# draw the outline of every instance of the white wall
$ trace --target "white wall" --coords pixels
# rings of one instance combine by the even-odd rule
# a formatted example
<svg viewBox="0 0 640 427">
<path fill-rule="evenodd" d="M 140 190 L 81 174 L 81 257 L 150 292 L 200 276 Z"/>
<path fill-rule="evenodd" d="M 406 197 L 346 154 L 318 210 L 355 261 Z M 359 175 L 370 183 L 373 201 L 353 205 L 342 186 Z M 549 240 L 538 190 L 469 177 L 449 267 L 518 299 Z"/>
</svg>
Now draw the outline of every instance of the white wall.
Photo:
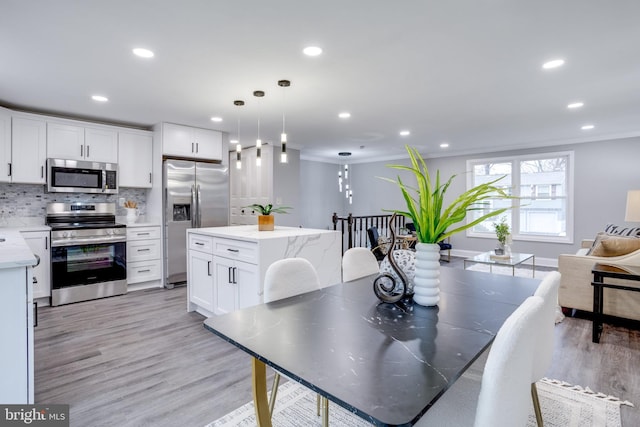
<svg viewBox="0 0 640 427">
<path fill-rule="evenodd" d="M 338 191 L 337 177 L 338 165 L 326 163 L 305 160 L 301 160 L 300 165 L 300 209 L 302 216 L 302 220 L 301 225 L 308 228 L 329 229 L 333 229 L 333 224 L 331 219 L 334 212 L 340 215 L 345 215 L 349 212 L 345 207 L 345 202 L 344 195 Z"/>
<path fill-rule="evenodd" d="M 304 216 L 302 208 L 299 188 L 300 184 L 300 154 L 299 150 L 289 149 L 287 151 L 288 163 L 280 163 L 280 147 L 273 147 L 273 195 L 274 205 L 279 206 L 288 206 L 293 208 L 286 214 L 275 214 L 276 225 L 297 227 L 302 225 Z"/>
<path fill-rule="evenodd" d="M 592 238 L 608 223 L 624 224 L 624 214 L 627 190 L 640 188 L 640 169 L 637 164 L 640 157 L 640 137 L 624 139 L 521 150 L 517 150 L 476 155 L 427 159 L 427 165 L 434 174 L 438 168 L 444 180 L 453 174 L 458 174 L 448 192 L 450 198 L 466 190 L 466 161 L 470 159 L 563 151 L 575 152 L 574 199 L 574 243 L 568 244 L 515 241 L 513 247 L 514 251 L 533 253 L 542 258 L 555 258 L 562 253 L 573 253 L 579 248 L 581 238 Z M 383 181 L 379 177 L 395 178 L 399 173 L 402 177 L 410 177 L 406 173 L 388 168 L 388 164 L 408 164 L 408 160 L 402 161 L 392 161 L 350 165 L 354 195 L 353 205 L 346 209 L 345 213 L 351 212 L 355 215 L 370 215 L 384 213 L 384 209 L 405 209 L 405 203 L 396 185 Z M 314 224 L 321 223 L 322 215 L 326 215 L 325 223 L 330 221 L 332 210 L 326 206 L 333 196 L 340 195 L 337 189 L 337 165 L 318 166 L 316 162 L 302 161 L 304 166 L 301 170 L 301 182 L 313 185 L 314 192 L 303 193 L 302 201 L 306 212 L 313 212 Z M 493 249 L 495 239 L 466 237 L 465 233 L 460 233 L 450 238 L 455 249 L 480 252 Z M 317 181 L 326 181 L 330 185 L 319 185 Z"/>
</svg>

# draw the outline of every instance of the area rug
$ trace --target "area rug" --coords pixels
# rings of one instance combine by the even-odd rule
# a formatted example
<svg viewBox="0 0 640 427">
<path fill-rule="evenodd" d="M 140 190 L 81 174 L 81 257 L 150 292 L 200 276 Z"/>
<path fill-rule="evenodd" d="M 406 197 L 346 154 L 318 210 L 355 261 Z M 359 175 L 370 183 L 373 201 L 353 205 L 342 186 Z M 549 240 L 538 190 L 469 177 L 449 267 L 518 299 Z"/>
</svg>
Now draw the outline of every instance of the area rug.
<svg viewBox="0 0 640 427">
<path fill-rule="evenodd" d="M 595 393 L 588 389 L 555 380 L 543 379 L 537 383 L 539 397 L 543 414 L 544 425 L 548 427 L 621 427 L 620 405 L 634 406 L 632 403 L 599 393 Z M 279 387 L 272 423 L 276 427 L 315 427 L 321 425 L 321 417 L 316 416 L 316 395 L 308 389 L 297 383 L 289 381 Z M 250 402 L 209 424 L 205 427 L 256 426 L 253 402 Z M 360 427 L 372 426 L 371 424 L 335 404 L 330 404 L 329 418 L 329 426 Z M 536 427 L 536 421 L 532 408 L 527 427 Z"/>
</svg>

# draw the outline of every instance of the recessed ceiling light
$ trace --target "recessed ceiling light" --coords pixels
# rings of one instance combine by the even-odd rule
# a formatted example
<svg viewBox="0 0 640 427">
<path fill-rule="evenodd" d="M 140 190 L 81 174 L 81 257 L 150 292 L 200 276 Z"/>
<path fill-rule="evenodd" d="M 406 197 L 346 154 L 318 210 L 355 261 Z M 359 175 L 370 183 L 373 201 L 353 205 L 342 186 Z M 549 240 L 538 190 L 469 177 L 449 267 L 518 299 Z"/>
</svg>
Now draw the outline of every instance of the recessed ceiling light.
<svg viewBox="0 0 640 427">
<path fill-rule="evenodd" d="M 440 146 L 442 148 L 448 148 L 449 146 L 449 144 L 447 143 L 441 143 Z"/>
<path fill-rule="evenodd" d="M 220 117 L 211 117 L 211 121 L 216 122 L 221 122 L 224 120 Z"/>
<path fill-rule="evenodd" d="M 406 136 L 410 135 L 410 131 L 408 130 L 403 130 L 399 132 L 400 136 Z"/>
<path fill-rule="evenodd" d="M 584 106 L 584 103 L 582 102 L 575 102 L 567 105 L 567 108 L 570 109 L 574 109 L 579 108 Z"/>
<path fill-rule="evenodd" d="M 143 48 L 134 48 L 132 51 L 136 56 L 144 58 L 150 58 L 154 57 L 154 52 L 150 50 Z"/>
<path fill-rule="evenodd" d="M 314 46 L 308 46 L 303 49 L 303 53 L 308 56 L 319 56 L 321 53 L 322 55 L 322 50 L 320 47 Z"/>
<path fill-rule="evenodd" d="M 236 139 L 231 139 L 229 142 L 232 144 L 237 144 L 238 142 L 238 140 Z"/>
<path fill-rule="evenodd" d="M 342 112 L 338 114 L 339 118 L 343 118 L 344 119 L 352 117 L 350 116 L 352 115 L 348 112 Z"/>
<path fill-rule="evenodd" d="M 551 69 L 559 67 L 563 65 L 564 65 L 565 61 L 562 59 L 556 59 L 547 62 L 543 64 L 542 68 L 545 69 Z"/>
<path fill-rule="evenodd" d="M 591 124 L 587 124 L 589 125 L 584 125 L 580 128 L 583 130 L 589 130 L 594 129 L 595 126 Z"/>
<path fill-rule="evenodd" d="M 107 102 L 108 100 L 108 98 L 104 96 L 100 95 L 94 95 L 91 97 L 94 101 L 101 102 Z"/>
</svg>

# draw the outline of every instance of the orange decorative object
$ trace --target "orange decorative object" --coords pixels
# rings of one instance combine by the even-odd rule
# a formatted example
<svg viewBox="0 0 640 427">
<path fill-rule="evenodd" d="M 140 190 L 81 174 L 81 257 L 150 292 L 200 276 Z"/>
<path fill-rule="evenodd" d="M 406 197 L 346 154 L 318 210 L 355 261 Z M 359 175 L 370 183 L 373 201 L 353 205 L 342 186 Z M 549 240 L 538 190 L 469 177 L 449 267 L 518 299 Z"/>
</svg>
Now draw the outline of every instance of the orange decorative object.
<svg viewBox="0 0 640 427">
<path fill-rule="evenodd" d="M 259 215 L 258 218 L 258 230 L 261 231 L 273 231 L 274 229 L 274 216 L 272 215 Z"/>
</svg>

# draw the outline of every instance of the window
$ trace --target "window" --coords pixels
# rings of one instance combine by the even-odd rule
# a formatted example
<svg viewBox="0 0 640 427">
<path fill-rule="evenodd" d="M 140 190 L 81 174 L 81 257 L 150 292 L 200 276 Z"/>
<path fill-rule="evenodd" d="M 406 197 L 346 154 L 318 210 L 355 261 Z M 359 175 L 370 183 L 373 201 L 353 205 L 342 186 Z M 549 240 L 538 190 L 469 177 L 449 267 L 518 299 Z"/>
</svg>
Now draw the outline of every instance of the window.
<svg viewBox="0 0 640 427">
<path fill-rule="evenodd" d="M 470 221 L 492 210 L 512 206 L 514 207 L 503 214 L 511 228 L 513 239 L 522 240 L 573 243 L 573 207 L 572 194 L 573 172 L 573 152 L 561 152 L 504 158 L 471 160 L 467 162 L 468 170 L 472 171 L 468 180 L 468 188 L 503 177 L 496 185 L 504 189 L 509 194 L 519 198 L 510 200 L 489 199 L 487 205 L 479 210 L 470 212 L 468 219 Z M 494 217 L 467 230 L 467 235 L 474 237 L 496 237 L 492 224 L 500 218 Z"/>
</svg>

